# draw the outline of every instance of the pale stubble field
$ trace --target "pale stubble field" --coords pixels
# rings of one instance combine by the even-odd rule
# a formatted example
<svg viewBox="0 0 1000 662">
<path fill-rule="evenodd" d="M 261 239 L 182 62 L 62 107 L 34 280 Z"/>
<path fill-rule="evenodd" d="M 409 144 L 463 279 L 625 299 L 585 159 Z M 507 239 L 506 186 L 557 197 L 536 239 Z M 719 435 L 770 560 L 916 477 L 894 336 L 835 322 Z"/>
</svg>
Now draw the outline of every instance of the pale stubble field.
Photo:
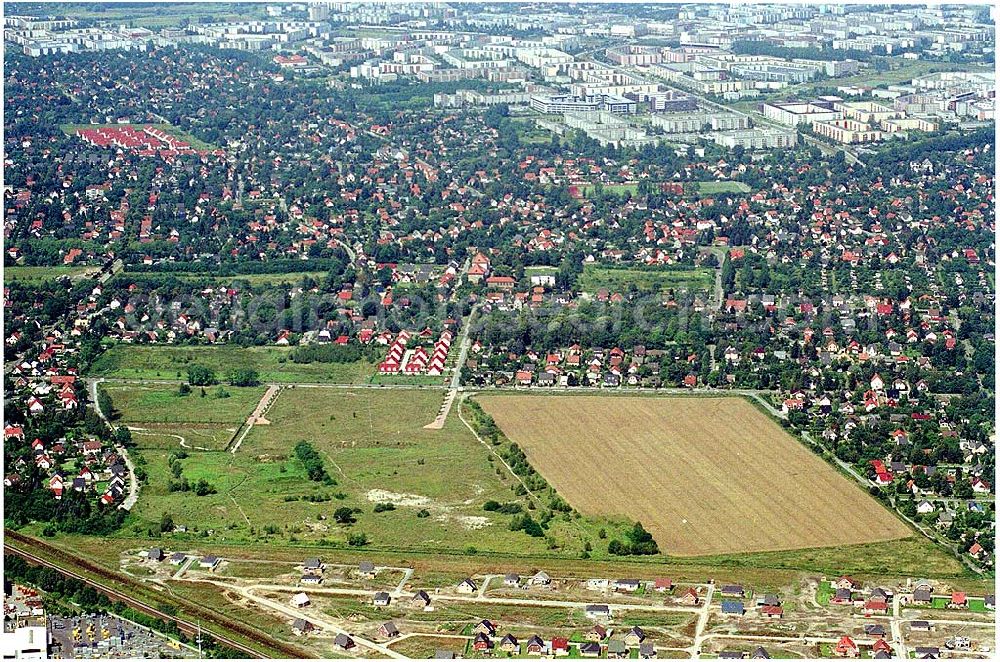
<svg viewBox="0 0 1000 662">
<path fill-rule="evenodd" d="M 594 516 L 623 516 L 643 522 L 665 553 L 683 556 L 795 549 L 843 545 L 899 539 L 913 532 L 889 511 L 743 399 L 735 397 L 705 398 L 497 395 L 476 398 L 506 434 L 523 448 L 531 464 L 582 514 Z"/>
</svg>

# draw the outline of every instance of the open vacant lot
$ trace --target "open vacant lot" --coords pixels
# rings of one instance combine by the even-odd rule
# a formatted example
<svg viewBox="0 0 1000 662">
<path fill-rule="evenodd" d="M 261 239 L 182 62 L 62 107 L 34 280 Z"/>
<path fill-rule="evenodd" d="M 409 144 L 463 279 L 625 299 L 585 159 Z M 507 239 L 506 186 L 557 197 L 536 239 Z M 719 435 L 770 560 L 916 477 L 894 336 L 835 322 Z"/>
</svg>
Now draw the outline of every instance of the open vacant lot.
<svg viewBox="0 0 1000 662">
<path fill-rule="evenodd" d="M 226 446 L 236 430 L 254 409 L 265 391 L 265 387 L 194 387 L 188 395 L 179 394 L 177 386 L 125 384 L 105 384 L 101 387 L 111 397 L 114 410 L 112 414 L 116 422 L 131 427 L 140 447 L 162 447 L 174 450 L 182 440 L 184 448 L 220 450 Z"/>
<path fill-rule="evenodd" d="M 106 352 L 92 365 L 91 375 L 131 379 L 171 379 L 186 380 L 188 367 L 195 364 L 213 368 L 220 379 L 224 379 L 231 369 L 243 367 L 256 368 L 263 382 L 290 383 L 326 382 L 333 383 L 366 383 L 375 367 L 366 361 L 347 363 L 321 363 L 299 364 L 289 359 L 293 347 L 240 347 L 235 345 L 194 347 L 117 345 Z"/>
<path fill-rule="evenodd" d="M 697 182 L 695 185 L 699 194 L 737 193 L 747 193 L 752 189 L 746 184 L 741 182 L 726 180 L 720 181 L 709 181 Z"/>
<path fill-rule="evenodd" d="M 212 452 L 192 452 L 181 461 L 184 476 L 192 483 L 205 478 L 217 492 L 199 497 L 190 492 L 171 491 L 170 455 L 180 450 L 179 440 L 164 433 L 186 435 L 190 423 L 162 424 L 159 436 L 136 436 L 149 476 L 134 514 L 140 531 L 159 521 L 164 512 L 191 531 L 213 530 L 226 541 L 296 541 L 344 543 L 349 535 L 365 533 L 372 548 L 501 551 L 512 553 L 545 553 L 548 541 L 508 528 L 513 515 L 484 511 L 485 501 L 527 503 L 513 492 L 514 479 L 487 460 L 489 453 L 453 413 L 440 430 L 423 429 L 433 419 L 444 397 L 441 389 L 395 390 L 313 388 L 297 386 L 283 389 L 267 414 L 270 425 L 255 425 L 234 454 L 220 450 L 224 445 L 206 445 Z M 559 554 L 578 555 L 584 534 L 596 544 L 598 526 L 617 534 L 615 523 L 578 520 L 554 518 L 546 533 L 561 544 Z M 141 401 L 173 401 L 192 417 L 201 416 L 199 391 L 182 398 L 172 395 L 167 387 L 161 390 L 133 390 L 127 396 L 111 393 L 126 411 L 134 411 Z M 320 455 L 331 481 L 309 480 L 304 464 L 292 451 L 298 441 L 308 441 Z M 204 402 L 228 408 L 230 400 L 246 399 L 233 428 L 254 408 L 254 397 L 234 394 L 230 399 L 212 401 L 212 387 Z M 355 509 L 351 524 L 335 522 L 333 512 L 342 507 Z M 375 504 L 392 504 L 394 508 L 374 512 Z"/>
<path fill-rule="evenodd" d="M 99 267 L 91 266 L 9 266 L 4 268 L 5 281 L 12 282 L 16 281 L 28 283 L 39 283 L 49 280 L 53 280 L 62 276 L 72 277 L 99 270 Z"/>
<path fill-rule="evenodd" d="M 586 515 L 624 515 L 642 522 L 667 554 L 687 555 L 822 547 L 903 538 L 912 533 L 905 525 L 741 398 L 635 398 L 580 396 L 491 396 L 478 398 L 509 438 L 522 446 L 533 466 L 575 507 Z"/>
<path fill-rule="evenodd" d="M 602 288 L 606 288 L 610 291 L 619 292 L 632 285 L 641 290 L 657 292 L 673 288 L 683 288 L 706 289 L 712 286 L 714 275 L 711 269 L 654 269 L 624 268 L 591 264 L 587 264 L 577 282 L 577 287 L 583 291 L 592 293 Z"/>
</svg>

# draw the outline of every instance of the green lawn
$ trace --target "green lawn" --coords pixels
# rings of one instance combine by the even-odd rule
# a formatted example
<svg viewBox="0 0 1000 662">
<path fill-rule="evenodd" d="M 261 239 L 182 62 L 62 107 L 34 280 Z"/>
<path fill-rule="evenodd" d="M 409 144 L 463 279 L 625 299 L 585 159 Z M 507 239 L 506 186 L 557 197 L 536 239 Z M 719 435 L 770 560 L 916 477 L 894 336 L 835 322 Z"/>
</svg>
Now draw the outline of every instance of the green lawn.
<svg viewBox="0 0 1000 662">
<path fill-rule="evenodd" d="M 577 287 L 583 291 L 593 293 L 603 287 L 612 292 L 621 292 L 633 284 L 640 290 L 653 291 L 661 291 L 672 288 L 686 288 L 707 289 L 711 287 L 714 279 L 714 272 L 710 269 L 673 269 L 666 267 L 656 269 L 615 267 L 593 264 L 587 264 L 577 281 Z"/>
<path fill-rule="evenodd" d="M 258 370 L 261 380 L 266 383 L 340 383 L 353 384 L 366 382 L 374 371 L 374 366 L 366 361 L 343 364 L 329 363 L 298 364 L 290 360 L 291 347 L 241 347 L 230 345 L 206 346 L 140 346 L 119 344 L 106 351 L 91 367 L 89 375 L 131 379 L 169 379 L 186 380 L 188 366 L 198 364 L 214 369 L 221 380 L 232 368 L 251 367 Z"/>
<path fill-rule="evenodd" d="M 267 273 L 234 275 L 217 275 L 201 272 L 128 272 L 122 277 L 127 277 L 131 281 L 155 278 L 159 279 L 170 276 L 174 276 L 181 280 L 197 282 L 205 281 L 229 285 L 243 283 L 253 286 L 287 284 L 298 285 L 305 276 L 320 281 L 325 278 L 328 272 L 318 271 L 304 271 L 300 272 Z"/>
<path fill-rule="evenodd" d="M 53 280 L 62 276 L 74 277 L 88 272 L 100 270 L 95 266 L 10 266 L 3 269 L 5 283 L 18 282 L 39 283 L 49 280 Z"/>
<path fill-rule="evenodd" d="M 974 598 L 968 597 L 968 611 L 979 613 L 986 613 L 985 600 L 982 598 Z M 935 609 L 947 609 L 952 599 L 945 597 L 934 597 L 929 607 Z M 960 612 L 965 610 L 955 610 Z"/>
<path fill-rule="evenodd" d="M 700 194 L 738 193 L 747 193 L 752 190 L 748 185 L 742 182 L 725 180 L 723 181 L 710 181 L 696 182 L 695 184 Z"/>
<path fill-rule="evenodd" d="M 139 130 L 148 125 L 161 130 L 177 138 L 189 143 L 193 149 L 200 150 L 214 150 L 218 148 L 214 145 L 206 142 L 199 139 L 190 133 L 169 123 L 152 123 L 122 124 L 112 123 L 114 124 L 63 124 L 58 128 L 68 135 L 74 135 L 79 130 L 86 129 L 107 128 L 105 127 L 119 128 L 130 127 Z"/>
</svg>

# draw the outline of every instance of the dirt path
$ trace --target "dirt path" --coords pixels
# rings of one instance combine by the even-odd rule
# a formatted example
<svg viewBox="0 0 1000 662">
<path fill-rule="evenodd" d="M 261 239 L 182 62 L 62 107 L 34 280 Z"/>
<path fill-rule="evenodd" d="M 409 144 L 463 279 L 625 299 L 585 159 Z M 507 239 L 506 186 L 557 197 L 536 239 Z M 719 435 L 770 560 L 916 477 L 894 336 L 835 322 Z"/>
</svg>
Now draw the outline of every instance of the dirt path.
<svg viewBox="0 0 1000 662">
<path fill-rule="evenodd" d="M 265 392 L 254 410 L 244 424 L 242 432 L 233 444 L 230 452 L 235 455 L 241 444 L 255 424 L 265 425 L 269 425 L 270 421 L 265 418 L 266 413 L 276 399 L 282 387 L 272 383 Z"/>
<path fill-rule="evenodd" d="M 482 439 L 471 425 L 463 416 L 461 410 L 461 402 L 458 408 L 459 418 L 482 445 L 487 448 L 490 453 L 500 461 L 507 470 L 522 486 L 530 497 L 538 501 L 536 495 L 530 490 L 521 477 L 515 473 L 505 459 L 498 454 L 493 447 Z M 467 394 L 463 394 L 462 401 L 467 397 Z"/>
</svg>

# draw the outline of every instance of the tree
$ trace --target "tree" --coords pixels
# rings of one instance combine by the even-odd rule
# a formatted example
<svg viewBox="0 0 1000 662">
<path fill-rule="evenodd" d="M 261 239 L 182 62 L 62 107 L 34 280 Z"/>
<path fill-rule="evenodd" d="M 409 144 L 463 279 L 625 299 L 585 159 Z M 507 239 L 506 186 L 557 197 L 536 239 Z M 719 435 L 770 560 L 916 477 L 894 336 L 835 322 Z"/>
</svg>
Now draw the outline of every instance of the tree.
<svg viewBox="0 0 1000 662">
<path fill-rule="evenodd" d="M 159 529 L 161 533 L 167 533 L 173 531 L 174 527 L 174 522 L 171 514 L 167 513 L 163 513 L 160 520 Z"/>
<path fill-rule="evenodd" d="M 338 507 L 333 514 L 334 521 L 340 524 L 350 524 L 356 521 L 353 515 L 353 510 L 348 507 Z"/>
<path fill-rule="evenodd" d="M 214 370 L 205 366 L 195 364 L 188 367 L 187 374 L 189 384 L 197 386 L 205 386 L 217 383 L 217 378 Z"/>
<path fill-rule="evenodd" d="M 256 386 L 260 384 L 259 374 L 258 371 L 252 368 L 237 368 L 229 371 L 228 381 L 231 386 L 244 387 Z"/>
</svg>

